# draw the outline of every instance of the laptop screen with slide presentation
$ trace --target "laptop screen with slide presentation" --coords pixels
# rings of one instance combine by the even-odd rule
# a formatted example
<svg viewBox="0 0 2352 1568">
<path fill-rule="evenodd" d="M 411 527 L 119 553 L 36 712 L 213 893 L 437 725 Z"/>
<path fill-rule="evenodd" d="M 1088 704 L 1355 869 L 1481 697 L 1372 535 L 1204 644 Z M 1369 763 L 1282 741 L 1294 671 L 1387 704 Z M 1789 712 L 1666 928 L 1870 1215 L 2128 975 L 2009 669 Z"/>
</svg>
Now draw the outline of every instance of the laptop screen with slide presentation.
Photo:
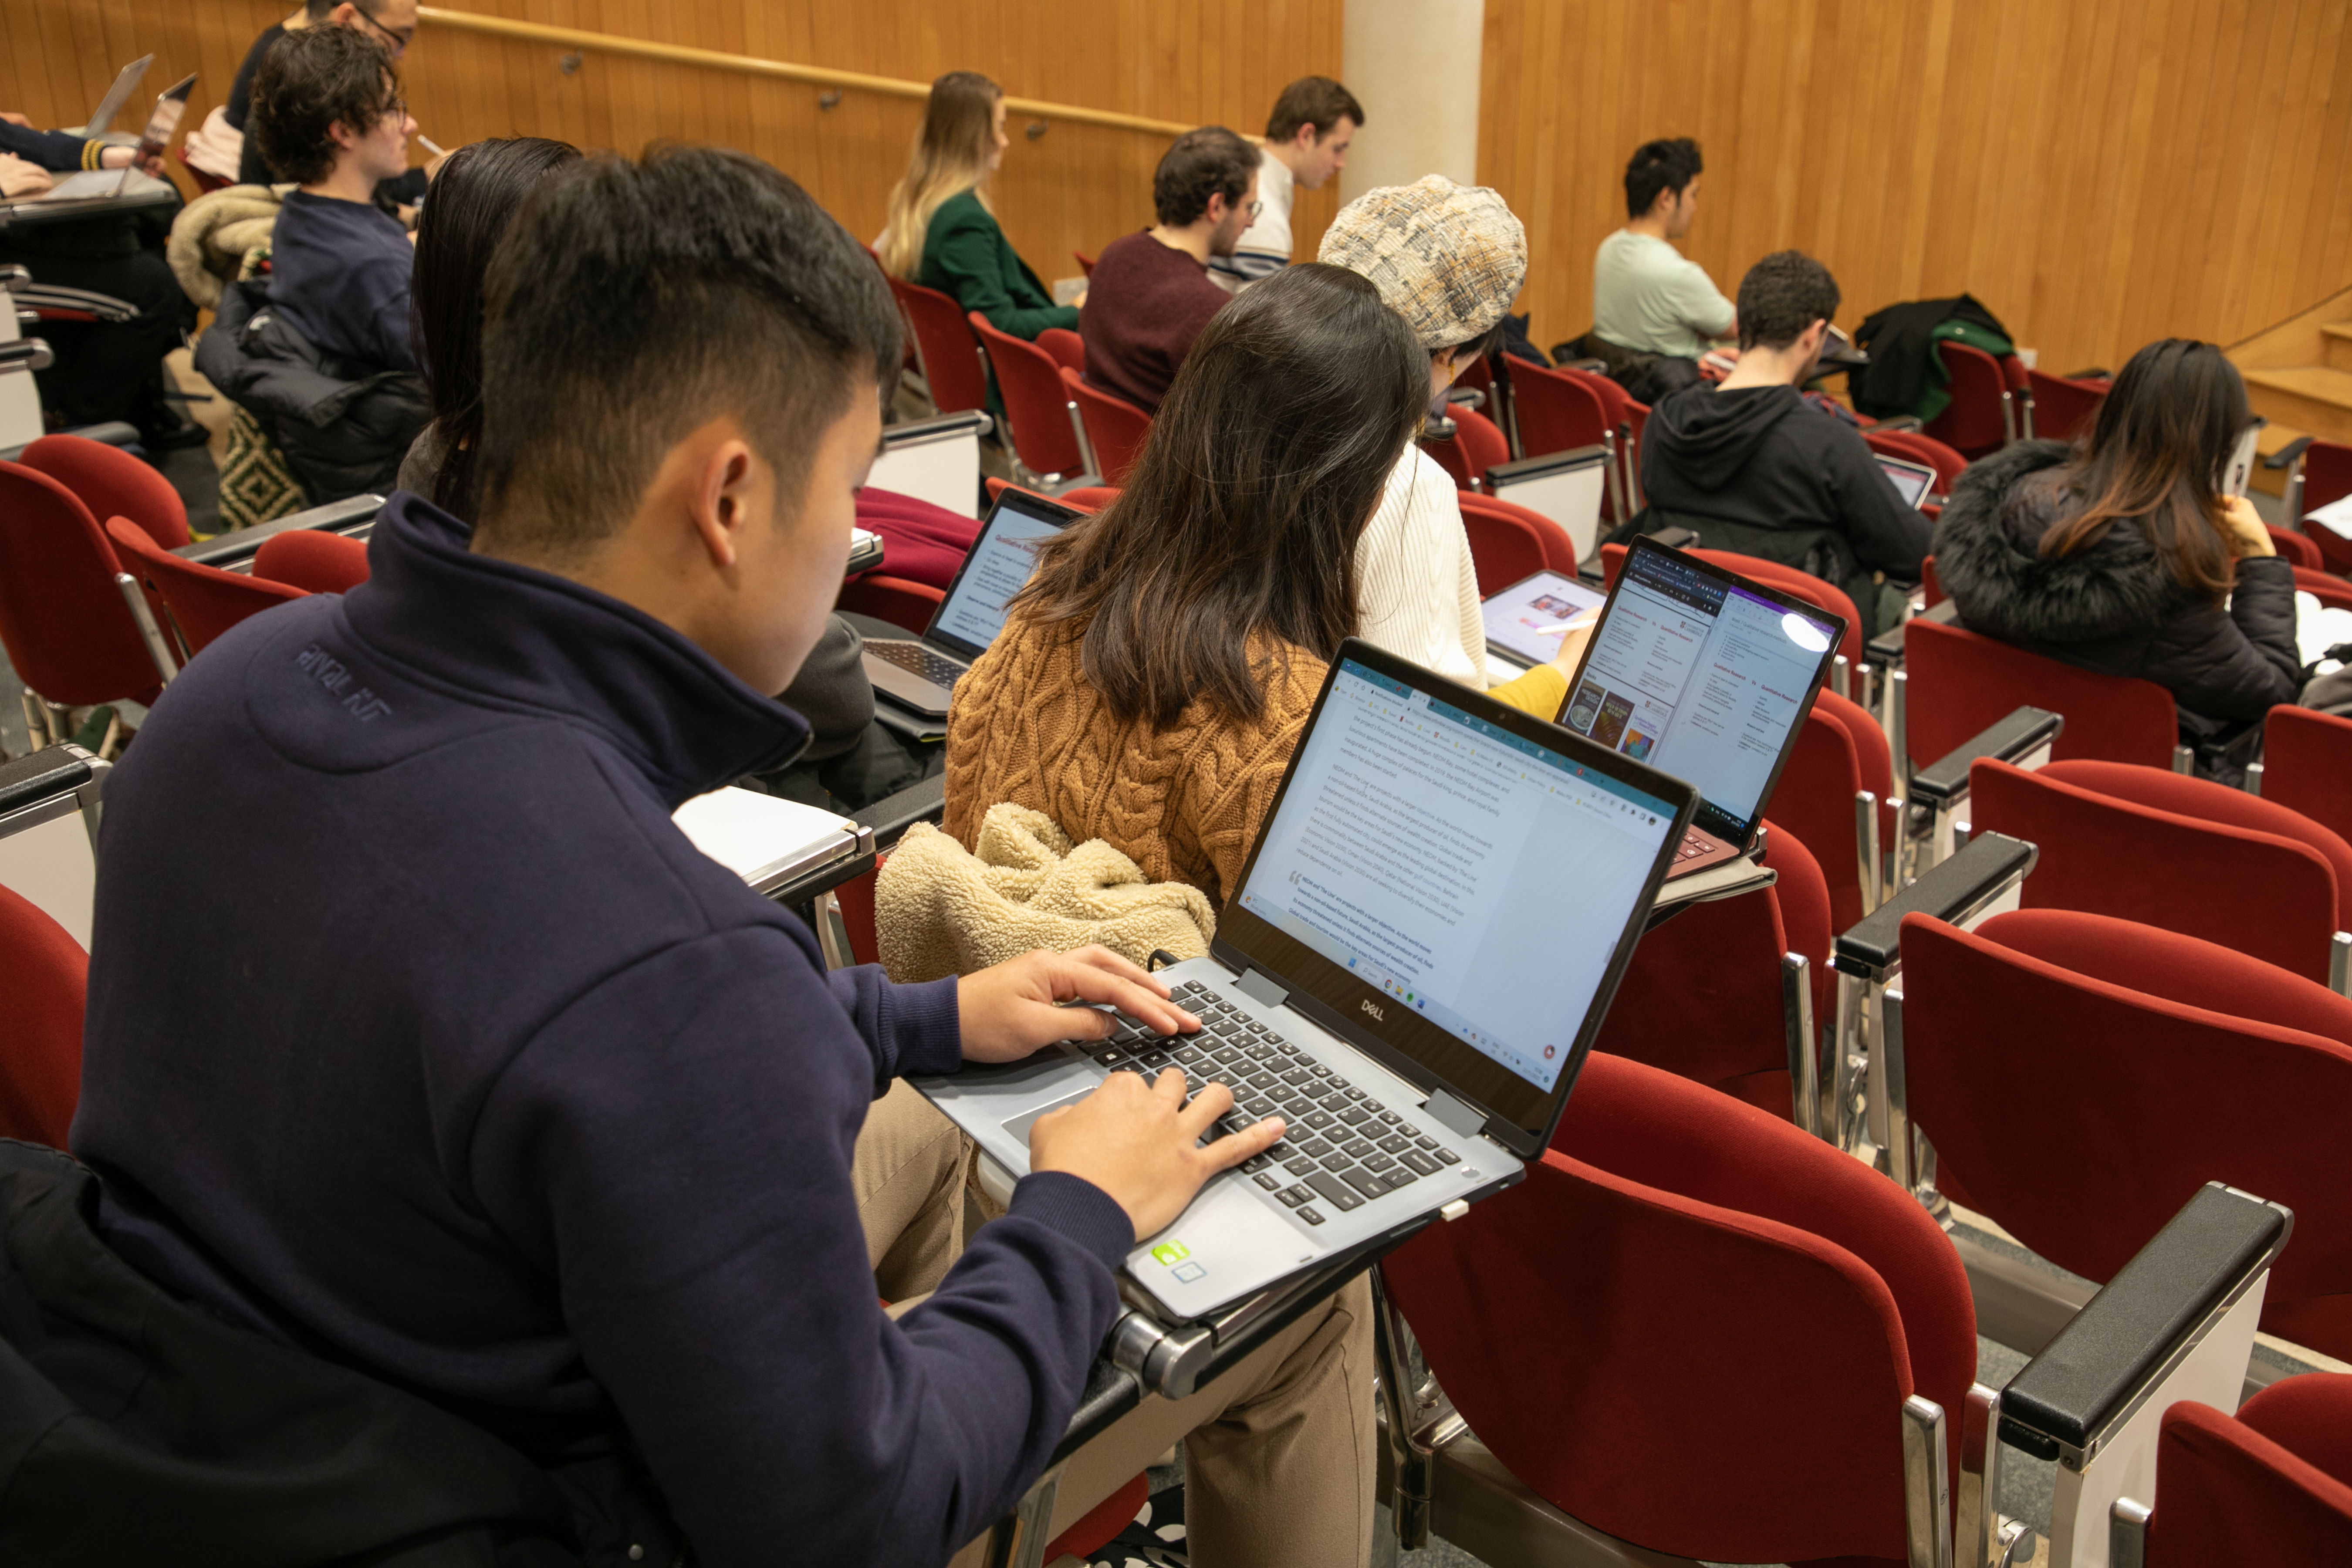
<svg viewBox="0 0 2352 1568">
<path fill-rule="evenodd" d="M 1690 787 L 1479 697 L 1475 714 L 1450 683 L 1352 640 L 1344 647 L 1217 931 L 1216 954 L 1234 969 L 1258 968 L 1322 1007 L 1322 1021 L 1426 1085 L 1433 1081 L 1504 1122 L 1486 1131 L 1527 1158 L 1540 1149 L 1606 1008 L 1692 803 Z"/>
<path fill-rule="evenodd" d="M 1034 574 L 1039 545 L 1065 526 L 1071 514 L 1059 507 L 1032 506 L 1025 498 L 1009 489 L 997 504 L 958 573 L 926 634 L 929 638 L 972 658 L 984 652 L 1005 624 L 1008 604 Z"/>
<path fill-rule="evenodd" d="M 1937 475 L 1934 468 L 1880 454 L 1873 454 L 1906 504 L 1916 509 L 1922 506 L 1933 489 Z"/>
<path fill-rule="evenodd" d="M 1694 784 L 1703 796 L 1696 826 L 1737 849 L 1748 845 L 1801 725 L 1827 673 L 1845 628 L 1843 617 L 1643 537 L 1628 552 L 1608 606 L 1579 668 L 1561 724 L 1570 731 Z"/>
</svg>

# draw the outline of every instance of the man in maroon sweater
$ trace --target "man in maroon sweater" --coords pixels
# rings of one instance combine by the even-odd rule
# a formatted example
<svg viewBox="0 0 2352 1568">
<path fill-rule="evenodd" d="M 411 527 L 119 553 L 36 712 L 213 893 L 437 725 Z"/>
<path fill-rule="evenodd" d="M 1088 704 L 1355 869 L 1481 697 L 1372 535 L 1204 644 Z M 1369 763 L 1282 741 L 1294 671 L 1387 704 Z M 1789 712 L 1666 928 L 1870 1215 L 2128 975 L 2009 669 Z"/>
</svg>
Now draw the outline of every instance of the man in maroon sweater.
<svg viewBox="0 0 2352 1568">
<path fill-rule="evenodd" d="M 1156 411 L 1196 336 L 1230 296 L 1207 277 L 1211 256 L 1230 256 L 1256 211 L 1258 150 L 1227 129 L 1211 126 L 1186 132 L 1173 143 L 1154 172 L 1156 227 L 1121 237 L 1105 247 L 1094 268 L 1080 321 L 1088 382 L 1150 412 Z"/>
</svg>

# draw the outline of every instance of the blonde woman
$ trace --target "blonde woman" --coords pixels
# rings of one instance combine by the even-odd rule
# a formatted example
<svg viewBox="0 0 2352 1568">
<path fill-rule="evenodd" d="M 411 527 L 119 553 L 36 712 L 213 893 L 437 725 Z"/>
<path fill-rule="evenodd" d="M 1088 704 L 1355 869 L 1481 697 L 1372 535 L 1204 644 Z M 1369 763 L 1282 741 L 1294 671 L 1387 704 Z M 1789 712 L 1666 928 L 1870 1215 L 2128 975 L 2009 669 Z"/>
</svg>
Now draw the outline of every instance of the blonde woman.
<svg viewBox="0 0 2352 1568">
<path fill-rule="evenodd" d="M 988 205 L 987 187 L 1007 145 L 1004 100 L 997 83 L 979 73 L 956 70 L 935 79 L 906 174 L 890 195 L 887 226 L 877 249 L 886 268 L 897 276 L 951 296 L 965 310 L 981 312 L 996 329 L 1029 342 L 1049 328 L 1077 329 L 1078 305 L 1057 306 L 1035 274 L 1016 256 Z"/>
</svg>

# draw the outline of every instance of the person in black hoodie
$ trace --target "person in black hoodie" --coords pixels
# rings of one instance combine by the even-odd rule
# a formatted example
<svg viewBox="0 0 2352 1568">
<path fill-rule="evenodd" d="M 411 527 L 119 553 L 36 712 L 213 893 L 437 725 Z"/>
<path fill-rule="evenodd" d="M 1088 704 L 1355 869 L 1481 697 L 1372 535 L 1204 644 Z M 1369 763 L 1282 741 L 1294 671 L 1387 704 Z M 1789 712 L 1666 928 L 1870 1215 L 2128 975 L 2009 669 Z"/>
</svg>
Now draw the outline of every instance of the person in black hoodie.
<svg viewBox="0 0 2352 1568">
<path fill-rule="evenodd" d="M 2074 447 L 2053 441 L 2021 442 L 1974 464 L 1959 479 L 1934 531 L 1936 574 L 1969 628 L 2095 672 L 2145 679 L 2168 688 L 2182 709 L 2217 721 L 2257 721 L 2273 705 L 2295 700 L 2300 683 L 2293 574 L 2248 501 L 2219 492 L 2222 471 L 2251 417 L 2242 378 L 2214 344 L 2168 339 L 2140 349 L 2116 380 L 2087 437 Z"/>
<path fill-rule="evenodd" d="M 1658 403 L 1645 424 L 1641 447 L 1642 481 L 1646 505 L 1623 531 L 1651 534 L 1671 525 L 1692 529 L 1705 547 L 1754 555 L 1801 568 L 1847 591 L 1872 636 L 1900 618 L 1903 593 L 1891 583 L 1916 581 L 1930 536 L 1927 520 L 1904 501 L 1858 433 L 1805 405 L 1798 389 L 1812 374 L 1842 295 L 1826 267 L 1797 251 L 1782 251 L 1759 259 L 1741 280 L 1737 301 L 1741 360 L 1719 386 L 1694 385 Z"/>
</svg>

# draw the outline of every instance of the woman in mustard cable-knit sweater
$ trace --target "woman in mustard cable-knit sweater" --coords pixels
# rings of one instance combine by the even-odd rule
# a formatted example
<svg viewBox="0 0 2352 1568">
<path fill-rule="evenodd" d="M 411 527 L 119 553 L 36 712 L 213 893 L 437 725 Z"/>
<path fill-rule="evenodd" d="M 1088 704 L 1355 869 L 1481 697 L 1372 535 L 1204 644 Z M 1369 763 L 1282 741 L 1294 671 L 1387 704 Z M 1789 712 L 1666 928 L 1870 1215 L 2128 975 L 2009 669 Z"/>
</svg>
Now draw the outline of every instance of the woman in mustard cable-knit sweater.
<svg viewBox="0 0 2352 1568">
<path fill-rule="evenodd" d="M 1099 837 L 1133 858 L 1150 879 L 1189 881 L 1221 905 L 1244 860 L 1333 654 L 1361 622 L 1357 542 L 1381 501 L 1387 475 L 1421 428 L 1430 387 L 1429 355 L 1370 281 L 1339 267 L 1291 266 L 1243 293 L 1210 321 L 1179 372 L 1126 489 L 1112 504 L 1049 541 L 1006 628 L 956 688 L 949 730 L 945 829 L 970 848 L 988 806 L 1007 800 L 1045 812 L 1076 841 Z M 1557 664 L 1534 669 L 1492 694 L 1546 718 L 1558 711 L 1584 639 L 1571 636 Z"/>
</svg>

